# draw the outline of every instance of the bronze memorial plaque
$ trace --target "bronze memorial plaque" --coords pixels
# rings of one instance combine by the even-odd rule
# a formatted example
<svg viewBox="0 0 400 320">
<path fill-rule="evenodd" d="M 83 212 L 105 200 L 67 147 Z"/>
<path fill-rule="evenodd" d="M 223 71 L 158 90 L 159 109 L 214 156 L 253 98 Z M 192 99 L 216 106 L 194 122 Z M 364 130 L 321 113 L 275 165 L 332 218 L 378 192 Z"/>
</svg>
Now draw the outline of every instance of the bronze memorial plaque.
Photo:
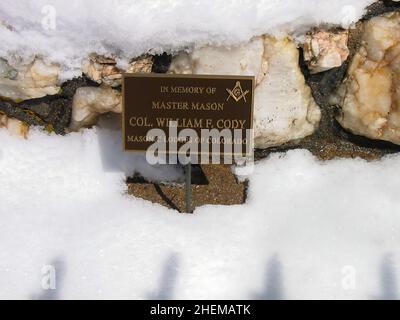
<svg viewBox="0 0 400 320">
<path fill-rule="evenodd" d="M 179 75 L 155 74 L 125 74 L 123 82 L 123 131 L 124 147 L 126 151 L 146 151 L 156 140 L 148 135 L 149 131 L 153 129 L 165 133 L 166 151 L 171 152 L 170 141 L 175 141 L 178 148 L 190 139 L 182 136 L 198 137 L 197 148 L 192 148 L 190 152 L 200 154 L 206 150 L 211 154 L 216 150 L 214 145 L 219 145 L 220 154 L 235 154 L 248 155 L 252 144 L 252 130 L 254 87 L 254 77 L 246 76 Z M 225 148 L 227 144 L 240 145 L 232 148 Z M 173 139 L 172 135 L 178 135 L 177 141 Z M 217 139 L 212 137 L 218 133 Z"/>
</svg>

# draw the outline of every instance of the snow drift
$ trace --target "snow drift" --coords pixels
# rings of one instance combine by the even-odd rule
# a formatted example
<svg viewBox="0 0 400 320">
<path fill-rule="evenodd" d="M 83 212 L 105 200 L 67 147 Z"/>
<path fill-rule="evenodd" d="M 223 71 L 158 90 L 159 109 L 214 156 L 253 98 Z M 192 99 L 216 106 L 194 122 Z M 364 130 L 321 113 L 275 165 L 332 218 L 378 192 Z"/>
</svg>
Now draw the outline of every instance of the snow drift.
<svg viewBox="0 0 400 320">
<path fill-rule="evenodd" d="M 121 58 L 120 63 L 146 52 L 174 51 L 187 47 L 209 45 L 231 45 L 247 41 L 253 36 L 268 33 L 276 35 L 287 33 L 298 33 L 321 23 L 332 23 L 346 27 L 361 17 L 367 5 L 375 1 L 371 0 L 237 0 L 233 1 L 217 0 L 198 1 L 194 0 L 121 0 L 115 1 L 41 0 L 35 1 L 23 0 L 19 1 L 3 0 L 0 5 L 0 38 L 2 42 L 0 56 L 7 58 L 20 56 L 31 59 L 33 55 L 42 55 L 65 66 L 64 77 L 71 76 L 67 71 L 78 73 L 81 66 L 81 60 L 93 51 L 100 54 L 115 53 Z"/>
<path fill-rule="evenodd" d="M 228 207 L 208 206 L 197 209 L 194 215 L 181 215 L 157 205 L 125 195 L 123 155 L 113 154 L 114 169 L 104 161 L 104 154 L 115 153 L 107 131 L 100 135 L 98 129 L 62 137 L 31 131 L 29 141 L 9 136 L 4 130 L 0 130 L 0 298 L 72 298 L 241 299 L 374 298 L 399 298 L 400 229 L 400 204 L 398 193 L 400 182 L 395 173 L 400 171 L 400 155 L 390 156 L 381 161 L 369 162 L 360 159 L 319 162 L 306 151 L 300 150 L 275 155 L 257 164 L 250 178 L 249 199 L 245 205 Z M 57 290 L 42 290 L 43 268 L 49 264 L 56 268 Z"/>
</svg>

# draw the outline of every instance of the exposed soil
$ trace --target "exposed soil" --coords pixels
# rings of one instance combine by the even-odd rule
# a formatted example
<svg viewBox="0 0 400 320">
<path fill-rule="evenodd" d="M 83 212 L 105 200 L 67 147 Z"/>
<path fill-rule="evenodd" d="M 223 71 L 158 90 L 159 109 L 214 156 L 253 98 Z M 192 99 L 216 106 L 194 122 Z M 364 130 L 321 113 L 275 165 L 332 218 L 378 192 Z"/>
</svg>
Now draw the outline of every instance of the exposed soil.
<svg viewBox="0 0 400 320">
<path fill-rule="evenodd" d="M 245 202 L 247 183 L 242 183 L 238 182 L 228 165 L 204 165 L 200 167 L 194 167 L 192 171 L 192 208 L 194 208 L 208 204 L 215 205 L 230 205 L 241 204 Z M 151 183 L 139 178 L 128 179 L 129 193 L 133 195 L 153 202 L 158 203 L 183 213 L 185 209 L 185 184 L 166 185 Z"/>
</svg>

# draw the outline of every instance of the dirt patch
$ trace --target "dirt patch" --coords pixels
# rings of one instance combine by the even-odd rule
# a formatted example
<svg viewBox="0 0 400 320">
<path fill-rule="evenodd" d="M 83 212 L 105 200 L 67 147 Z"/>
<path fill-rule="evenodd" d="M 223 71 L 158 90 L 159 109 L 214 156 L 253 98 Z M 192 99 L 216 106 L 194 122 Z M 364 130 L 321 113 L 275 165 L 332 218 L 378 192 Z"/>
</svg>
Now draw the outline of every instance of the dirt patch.
<svg viewBox="0 0 400 320">
<path fill-rule="evenodd" d="M 235 176 L 232 172 L 230 166 L 226 165 L 203 165 L 200 170 L 195 168 L 192 171 L 192 208 L 194 208 L 209 204 L 212 205 L 233 205 L 245 203 L 247 183 L 238 182 Z M 129 194 L 156 203 L 163 205 L 169 208 L 174 209 L 180 212 L 184 212 L 185 206 L 185 188 L 184 184 L 179 184 L 171 185 L 151 183 L 139 178 L 133 178 L 128 181 Z"/>
</svg>

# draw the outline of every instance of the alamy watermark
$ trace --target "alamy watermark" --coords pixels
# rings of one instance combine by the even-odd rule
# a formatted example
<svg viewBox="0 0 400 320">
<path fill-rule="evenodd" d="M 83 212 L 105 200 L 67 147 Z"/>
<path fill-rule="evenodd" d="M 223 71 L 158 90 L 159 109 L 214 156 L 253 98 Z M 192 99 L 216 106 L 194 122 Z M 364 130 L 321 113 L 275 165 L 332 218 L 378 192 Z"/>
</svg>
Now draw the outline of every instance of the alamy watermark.
<svg viewBox="0 0 400 320">
<path fill-rule="evenodd" d="M 341 284 L 343 289 L 347 291 L 354 290 L 356 290 L 356 278 L 357 272 L 355 267 L 351 265 L 347 265 L 342 268 L 342 279 Z"/>
<path fill-rule="evenodd" d="M 42 278 L 41 285 L 43 290 L 56 290 L 56 270 L 55 266 L 51 265 L 46 265 L 41 268 Z"/>
<path fill-rule="evenodd" d="M 56 30 L 57 26 L 57 12 L 55 7 L 51 5 L 46 5 L 42 7 L 41 12 L 43 16 L 41 20 L 41 24 L 43 29 L 47 31 L 52 31 Z"/>
<path fill-rule="evenodd" d="M 251 165 L 254 159 L 253 150 L 253 129 L 201 129 L 199 134 L 195 129 L 186 128 L 179 130 L 177 121 L 170 121 L 167 132 L 159 128 L 155 128 L 148 131 L 146 136 L 146 140 L 153 143 L 147 148 L 146 155 L 146 159 L 149 164 L 177 164 L 178 162 L 184 165 L 191 163 L 194 164 L 223 164 Z"/>
</svg>

